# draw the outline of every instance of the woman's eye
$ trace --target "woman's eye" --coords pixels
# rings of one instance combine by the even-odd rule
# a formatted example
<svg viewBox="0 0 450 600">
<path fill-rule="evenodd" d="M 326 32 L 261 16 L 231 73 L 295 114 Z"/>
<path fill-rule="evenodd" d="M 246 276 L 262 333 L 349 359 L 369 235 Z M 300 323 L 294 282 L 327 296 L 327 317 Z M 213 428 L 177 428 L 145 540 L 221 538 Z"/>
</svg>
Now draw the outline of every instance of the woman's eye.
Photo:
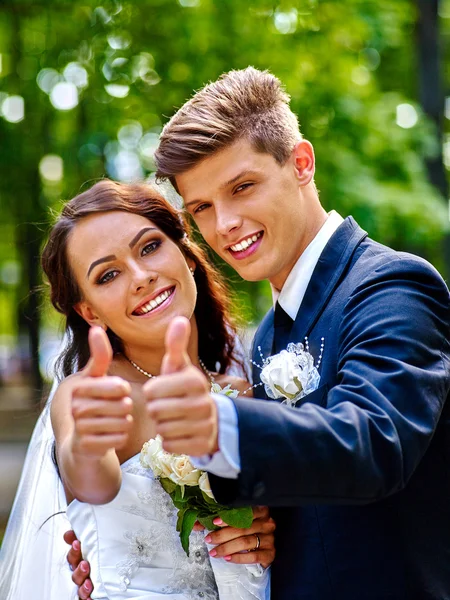
<svg viewBox="0 0 450 600">
<path fill-rule="evenodd" d="M 118 271 L 114 270 L 111 271 L 109 271 L 101 276 L 98 280 L 97 283 L 101 285 L 109 282 L 116 278 Z"/>
<path fill-rule="evenodd" d="M 153 252 L 161 245 L 161 241 L 157 240 L 159 241 L 154 241 L 150 243 L 145 245 L 142 250 L 142 255 L 147 255 Z"/>
</svg>

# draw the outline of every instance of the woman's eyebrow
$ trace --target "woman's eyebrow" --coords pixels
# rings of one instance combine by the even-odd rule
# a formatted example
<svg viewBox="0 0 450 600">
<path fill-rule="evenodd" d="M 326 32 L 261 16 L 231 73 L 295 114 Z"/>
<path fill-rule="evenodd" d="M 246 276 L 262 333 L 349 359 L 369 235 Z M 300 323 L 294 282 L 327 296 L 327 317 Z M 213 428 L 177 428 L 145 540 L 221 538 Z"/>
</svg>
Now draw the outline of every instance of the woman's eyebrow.
<svg viewBox="0 0 450 600">
<path fill-rule="evenodd" d="M 135 237 L 133 238 L 129 244 L 129 247 L 132 249 L 143 235 L 148 231 L 152 230 L 157 231 L 157 228 L 153 227 L 145 227 L 137 233 Z"/>
<path fill-rule="evenodd" d="M 87 277 L 88 278 L 93 268 L 99 264 L 100 264 L 104 262 L 108 262 L 116 259 L 116 255 L 109 255 L 102 258 L 98 259 L 92 263 L 91 264 L 88 270 L 86 278 Z"/>
</svg>

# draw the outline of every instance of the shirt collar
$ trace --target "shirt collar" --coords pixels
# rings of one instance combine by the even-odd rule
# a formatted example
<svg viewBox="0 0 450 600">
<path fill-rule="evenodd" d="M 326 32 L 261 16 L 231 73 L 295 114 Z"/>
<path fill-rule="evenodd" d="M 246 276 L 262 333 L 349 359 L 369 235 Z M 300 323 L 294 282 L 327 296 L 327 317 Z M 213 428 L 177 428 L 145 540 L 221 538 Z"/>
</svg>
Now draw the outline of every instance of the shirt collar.
<svg viewBox="0 0 450 600">
<path fill-rule="evenodd" d="M 277 301 L 283 309 L 294 321 L 296 317 L 312 275 L 320 256 L 331 237 L 344 220 L 337 212 L 333 210 L 329 214 L 327 219 L 319 231 L 301 255 L 288 276 L 280 292 L 271 286 L 274 306 Z"/>
</svg>

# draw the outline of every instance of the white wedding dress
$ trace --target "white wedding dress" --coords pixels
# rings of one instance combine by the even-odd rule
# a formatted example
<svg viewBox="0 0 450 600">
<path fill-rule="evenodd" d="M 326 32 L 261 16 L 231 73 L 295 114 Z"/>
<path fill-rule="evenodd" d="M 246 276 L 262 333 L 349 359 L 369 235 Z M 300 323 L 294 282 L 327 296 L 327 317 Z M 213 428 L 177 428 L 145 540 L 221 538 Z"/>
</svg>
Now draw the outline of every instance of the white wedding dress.
<svg viewBox="0 0 450 600">
<path fill-rule="evenodd" d="M 131 599 L 152 600 L 169 598 L 173 600 L 215 600 L 219 599 L 267 600 L 269 577 L 257 564 L 249 568 L 244 565 L 233 565 L 221 559 L 209 558 L 203 532 L 192 532 L 190 539 L 190 554 L 189 559 L 182 548 L 176 528 L 176 510 L 170 497 L 154 477 L 152 471 L 142 467 L 137 454 L 122 465 L 122 483 L 120 491 L 114 500 L 104 505 L 91 505 L 74 500 L 67 508 L 67 516 L 81 543 L 83 554 L 91 566 L 91 578 L 94 585 L 93 600 L 115 599 Z"/>
<path fill-rule="evenodd" d="M 112 502 L 99 506 L 74 501 L 67 506 L 62 485 L 51 457 L 54 439 L 49 416 L 51 396 L 36 425 L 29 447 L 19 487 L 0 551 L 0 600 L 76 600 L 78 596 L 66 558 L 69 547 L 63 540 L 63 533 L 73 527 L 82 543 L 83 556 L 91 563 L 91 578 L 94 584 L 93 600 L 158 599 L 165 600 L 210 599 L 229 600 L 270 600 L 270 573 L 257 565 L 238 565 L 209 557 L 203 532 L 192 532 L 190 540 L 190 558 L 182 550 L 175 524 L 176 516 L 171 500 L 150 470 L 141 468 L 138 455 L 122 464 L 123 480 L 120 492 Z"/>
</svg>

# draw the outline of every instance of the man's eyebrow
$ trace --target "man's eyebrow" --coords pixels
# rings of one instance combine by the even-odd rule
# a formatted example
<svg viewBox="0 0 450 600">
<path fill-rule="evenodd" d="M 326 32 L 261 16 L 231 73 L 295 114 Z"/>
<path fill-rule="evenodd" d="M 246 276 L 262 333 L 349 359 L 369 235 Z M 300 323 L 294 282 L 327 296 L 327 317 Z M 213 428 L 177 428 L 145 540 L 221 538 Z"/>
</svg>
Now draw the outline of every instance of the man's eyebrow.
<svg viewBox="0 0 450 600">
<path fill-rule="evenodd" d="M 238 181 L 240 179 L 248 175 L 252 175 L 256 174 L 256 171 L 248 170 L 244 170 L 239 173 L 231 179 L 224 183 L 220 185 L 220 188 L 223 189 L 232 185 Z M 197 199 L 184 204 L 184 206 L 187 210 L 189 206 L 190 206 L 197 203 L 202 202 L 202 200 Z"/>
<path fill-rule="evenodd" d="M 87 279 L 95 266 L 104 262 L 108 262 L 116 259 L 116 255 L 108 255 L 93 262 L 90 266 L 87 273 Z"/>
<path fill-rule="evenodd" d="M 132 249 L 143 235 L 148 231 L 157 230 L 157 228 L 153 227 L 146 227 L 139 231 L 129 244 L 129 247 Z"/>
<path fill-rule="evenodd" d="M 235 183 L 240 179 L 250 174 L 254 175 L 256 173 L 255 171 L 246 169 L 238 173 L 236 176 L 229 180 L 225 183 L 221 185 L 221 188 L 229 187 L 231 185 Z"/>
</svg>

